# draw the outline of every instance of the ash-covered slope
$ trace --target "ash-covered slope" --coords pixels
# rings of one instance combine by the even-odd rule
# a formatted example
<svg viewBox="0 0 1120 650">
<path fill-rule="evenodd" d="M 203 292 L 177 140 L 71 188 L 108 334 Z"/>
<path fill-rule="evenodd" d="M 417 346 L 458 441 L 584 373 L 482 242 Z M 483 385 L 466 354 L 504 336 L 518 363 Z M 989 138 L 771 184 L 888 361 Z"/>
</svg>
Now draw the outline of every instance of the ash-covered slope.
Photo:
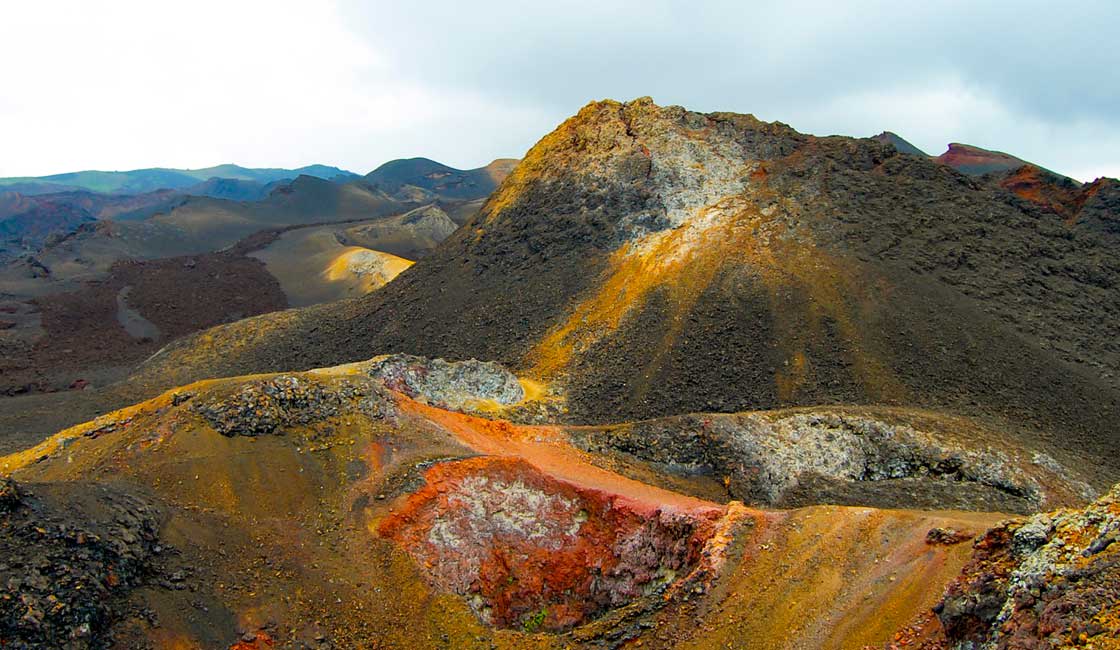
<svg viewBox="0 0 1120 650">
<path fill-rule="evenodd" d="M 802 135 L 785 125 L 729 113 L 699 114 L 642 99 L 625 104 L 609 101 L 590 104 L 535 146 L 472 221 L 384 289 L 362 299 L 225 326 L 171 346 L 142 369 L 138 380 L 154 390 L 200 377 L 285 368 L 315 367 L 393 351 L 457 358 L 495 358 L 566 391 L 573 420 L 605 421 L 709 410 L 723 411 L 825 403 L 894 404 L 943 409 L 1007 421 L 1059 446 L 1082 445 L 1085 454 L 1108 466 L 1120 448 L 1108 424 L 1117 414 L 1118 323 L 1117 256 L 1113 232 L 1078 219 L 1071 224 L 1035 202 L 873 140 Z"/>
</svg>

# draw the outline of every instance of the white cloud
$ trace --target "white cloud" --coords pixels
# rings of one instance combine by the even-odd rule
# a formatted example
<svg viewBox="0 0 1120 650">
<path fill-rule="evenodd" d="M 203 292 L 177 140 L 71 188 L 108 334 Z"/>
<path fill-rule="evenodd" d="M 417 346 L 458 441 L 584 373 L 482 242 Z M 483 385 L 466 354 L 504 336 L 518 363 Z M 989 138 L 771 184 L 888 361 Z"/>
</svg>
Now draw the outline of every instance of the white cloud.
<svg viewBox="0 0 1120 650">
<path fill-rule="evenodd" d="M 513 125 L 528 119 L 518 111 L 505 111 L 465 92 L 445 92 L 395 77 L 374 43 L 363 42 L 347 29 L 330 3 L 202 0 L 187 4 L 129 0 L 109 2 L 43 2 L 6 4 L 3 10 L 6 38 L 0 40 L 0 60 L 20 63 L 5 71 L 0 102 L 0 175 L 34 175 L 89 168 L 125 169 L 155 165 L 197 167 L 226 162 L 257 166 L 295 166 L 317 162 L 348 166 L 362 172 L 389 158 L 439 151 L 451 160 L 463 158 L 462 151 L 438 146 L 447 133 L 432 130 L 469 112 L 482 115 L 487 128 L 498 128 L 490 114 L 507 117 Z M 471 133 L 469 124 L 457 124 L 464 141 L 486 149 L 486 139 Z M 405 133 L 419 140 L 414 144 L 402 138 Z"/>
<path fill-rule="evenodd" d="M 1120 96 L 1120 51 L 1111 35 L 1117 4 L 1088 0 L 1070 6 L 1027 0 L 1014 12 L 959 1 L 921 5 L 874 0 L 837 4 L 803 0 L 779 3 L 561 0 L 548 4 L 430 0 L 421 5 L 371 0 L 197 0 L 189 4 L 142 0 L 39 0 L 0 4 L 0 59 L 6 63 L 0 84 L 0 175 L 34 175 L 89 168 L 196 167 L 228 162 L 257 166 L 296 166 L 320 161 L 364 172 L 388 159 L 422 154 L 461 167 L 481 165 L 495 156 L 517 156 L 589 99 L 645 96 L 702 110 L 749 112 L 812 132 L 868 135 L 891 129 L 933 154 L 954 140 L 1006 151 L 1082 179 L 1120 167 Z"/>
</svg>

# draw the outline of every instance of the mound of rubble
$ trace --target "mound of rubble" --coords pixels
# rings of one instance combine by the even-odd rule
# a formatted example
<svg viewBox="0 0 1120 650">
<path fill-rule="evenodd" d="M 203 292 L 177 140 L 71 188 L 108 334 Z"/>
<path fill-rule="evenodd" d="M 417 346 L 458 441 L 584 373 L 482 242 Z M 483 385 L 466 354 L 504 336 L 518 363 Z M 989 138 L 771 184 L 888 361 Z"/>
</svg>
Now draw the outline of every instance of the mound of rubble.
<svg viewBox="0 0 1120 650">
<path fill-rule="evenodd" d="M 975 543 L 974 555 L 935 610 L 944 630 L 945 639 L 933 641 L 925 647 L 958 650 L 1050 649 L 1055 648 L 1120 648 L 1120 486 L 1115 486 L 1110 493 L 1083 509 L 1058 511 L 1006 522 L 990 530 Z"/>
<path fill-rule="evenodd" d="M 73 650 L 107 647 L 107 631 L 123 604 L 124 595 L 148 576 L 152 557 L 160 551 L 157 538 L 161 516 L 158 510 L 135 496 L 121 493 L 101 485 L 76 484 L 18 485 L 9 479 L 0 478 L 0 648 L 15 650 L 50 648 Z"/>
<path fill-rule="evenodd" d="M 220 391 L 192 404 L 192 409 L 204 418 L 211 427 L 225 436 L 241 435 L 246 436 L 270 435 L 294 425 L 309 425 L 338 415 L 345 405 L 357 398 L 370 396 L 375 390 L 369 381 L 353 380 L 330 386 L 313 378 L 290 375 L 279 375 L 274 377 L 245 383 L 234 392 L 227 394 Z M 379 400 L 364 400 L 363 405 L 375 417 L 379 412 Z M 193 395 L 181 392 L 174 397 L 177 403 L 191 399 Z"/>
</svg>

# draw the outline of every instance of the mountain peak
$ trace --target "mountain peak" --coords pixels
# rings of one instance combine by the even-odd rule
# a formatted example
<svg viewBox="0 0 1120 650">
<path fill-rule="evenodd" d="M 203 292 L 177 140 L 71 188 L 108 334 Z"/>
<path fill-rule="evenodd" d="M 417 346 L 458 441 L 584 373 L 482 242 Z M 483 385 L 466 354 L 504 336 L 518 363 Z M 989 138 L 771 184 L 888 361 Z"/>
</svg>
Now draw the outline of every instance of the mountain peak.
<svg viewBox="0 0 1120 650">
<path fill-rule="evenodd" d="M 872 139 L 892 145 L 897 150 L 901 153 L 929 157 L 925 152 L 895 133 L 889 131 L 885 131 L 875 136 Z"/>
<path fill-rule="evenodd" d="M 522 201 L 538 202 L 539 191 L 552 184 L 571 186 L 574 194 L 565 200 L 568 210 L 576 205 L 595 206 L 609 194 L 625 207 L 626 217 L 620 222 L 607 224 L 596 233 L 619 243 L 652 231 L 677 227 L 703 207 L 740 195 L 752 184 L 752 174 L 760 171 L 761 161 L 789 152 L 806 137 L 779 123 L 766 123 L 751 116 L 726 113 L 701 114 L 676 106 L 660 107 L 646 97 L 623 103 L 609 99 L 591 102 L 536 144 L 483 209 L 489 219 L 498 219 L 503 211 Z"/>
</svg>

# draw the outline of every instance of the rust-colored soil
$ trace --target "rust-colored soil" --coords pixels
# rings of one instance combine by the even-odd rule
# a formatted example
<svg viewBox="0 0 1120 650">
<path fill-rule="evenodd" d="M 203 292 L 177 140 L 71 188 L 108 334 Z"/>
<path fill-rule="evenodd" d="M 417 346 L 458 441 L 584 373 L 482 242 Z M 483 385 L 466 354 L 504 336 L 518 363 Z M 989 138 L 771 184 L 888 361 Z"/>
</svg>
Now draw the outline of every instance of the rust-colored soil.
<svg viewBox="0 0 1120 650">
<path fill-rule="evenodd" d="M 914 512 L 823 506 L 787 512 L 755 511 L 694 496 L 711 492 L 706 480 L 679 476 L 680 493 L 607 471 L 600 460 L 571 446 L 562 428 L 521 426 L 436 409 L 378 388 L 352 367 L 281 378 L 268 376 L 200 382 L 68 430 L 30 450 L 0 458 L 0 470 L 33 489 L 38 482 L 109 481 L 143 491 L 168 514 L 159 535 L 164 551 L 151 561 L 152 578 L 130 591 L 111 630 L 121 647 L 204 648 L 389 648 L 852 648 L 891 640 L 894 630 L 928 610 L 966 559 L 969 545 L 929 545 L 925 533 L 936 525 L 978 534 L 1002 515 Z M 292 397 L 292 423 L 262 436 L 222 435 L 208 425 L 207 408 L 274 383 L 350 397 L 321 412 L 313 398 Z M 626 474 L 641 476 L 638 462 Z"/>
</svg>

